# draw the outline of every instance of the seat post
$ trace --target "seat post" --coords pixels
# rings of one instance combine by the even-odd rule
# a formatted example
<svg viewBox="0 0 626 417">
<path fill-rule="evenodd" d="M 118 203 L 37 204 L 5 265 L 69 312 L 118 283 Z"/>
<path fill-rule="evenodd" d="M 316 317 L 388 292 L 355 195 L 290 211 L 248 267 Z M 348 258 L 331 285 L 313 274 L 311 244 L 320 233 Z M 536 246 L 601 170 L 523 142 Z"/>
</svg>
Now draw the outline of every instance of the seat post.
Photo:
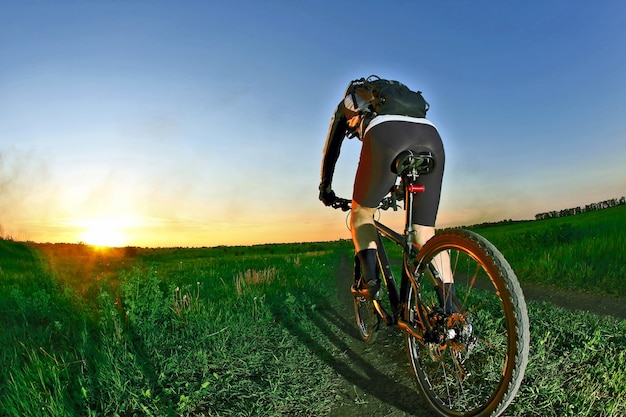
<svg viewBox="0 0 626 417">
<path fill-rule="evenodd" d="M 405 244 L 407 248 L 411 247 L 413 239 L 412 235 L 417 232 L 413 229 L 412 221 L 413 203 L 414 195 L 410 190 L 410 186 L 412 183 L 406 175 L 403 179 L 405 183 L 405 235 Z"/>
<path fill-rule="evenodd" d="M 404 201 L 405 207 L 405 244 L 407 248 L 411 248 L 412 242 L 414 241 L 413 236 L 417 231 L 413 229 L 412 218 L 414 193 L 423 192 L 425 187 L 415 184 L 416 180 L 422 175 L 426 175 L 432 172 L 436 163 L 433 154 L 429 151 L 418 152 L 411 150 L 405 150 L 398 154 L 391 165 L 391 171 L 401 177 L 405 191 L 405 197 Z"/>
</svg>

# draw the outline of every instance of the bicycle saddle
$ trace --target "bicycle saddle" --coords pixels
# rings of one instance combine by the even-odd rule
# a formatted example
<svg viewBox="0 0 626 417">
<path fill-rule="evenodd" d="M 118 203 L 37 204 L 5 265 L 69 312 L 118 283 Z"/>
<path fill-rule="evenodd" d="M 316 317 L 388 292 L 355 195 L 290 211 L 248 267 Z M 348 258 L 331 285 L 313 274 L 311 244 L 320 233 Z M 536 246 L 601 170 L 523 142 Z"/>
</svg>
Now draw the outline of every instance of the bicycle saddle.
<svg viewBox="0 0 626 417">
<path fill-rule="evenodd" d="M 417 175 L 425 175 L 431 173 L 435 166 L 435 159 L 433 153 L 426 151 L 418 152 L 410 150 L 406 150 L 397 155 L 392 163 L 391 168 L 392 172 L 399 176 L 413 171 L 414 169 Z"/>
</svg>

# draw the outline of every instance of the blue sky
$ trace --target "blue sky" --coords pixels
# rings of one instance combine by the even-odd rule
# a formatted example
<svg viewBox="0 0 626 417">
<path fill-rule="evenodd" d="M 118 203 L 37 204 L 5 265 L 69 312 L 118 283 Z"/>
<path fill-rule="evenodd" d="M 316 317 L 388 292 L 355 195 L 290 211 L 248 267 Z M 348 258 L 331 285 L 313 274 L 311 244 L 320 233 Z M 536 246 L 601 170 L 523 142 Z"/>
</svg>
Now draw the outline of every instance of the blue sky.
<svg viewBox="0 0 626 417">
<path fill-rule="evenodd" d="M 534 218 L 534 214 L 626 195 L 626 3 L 619 1 L 586 2 L 414 1 L 371 2 L 207 1 L 0 1 L 0 223 L 2 234 L 33 241 L 86 241 L 147 246 L 203 246 L 326 240 L 349 237 L 344 214 L 328 209 L 317 200 L 321 154 L 331 114 L 350 80 L 373 74 L 398 80 L 423 93 L 432 106 L 427 117 L 438 126 L 446 147 L 447 163 L 438 226 L 448 226 L 506 219 Z M 335 177 L 336 193 L 349 197 L 361 143 L 346 140 Z"/>
</svg>

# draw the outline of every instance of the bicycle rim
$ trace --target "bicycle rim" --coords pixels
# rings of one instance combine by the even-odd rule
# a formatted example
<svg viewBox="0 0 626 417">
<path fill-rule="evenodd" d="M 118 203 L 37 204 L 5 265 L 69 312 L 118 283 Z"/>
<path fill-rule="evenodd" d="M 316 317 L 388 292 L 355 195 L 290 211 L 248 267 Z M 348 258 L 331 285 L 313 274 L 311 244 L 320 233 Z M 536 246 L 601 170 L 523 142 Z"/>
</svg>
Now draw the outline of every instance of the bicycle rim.
<svg viewBox="0 0 626 417">
<path fill-rule="evenodd" d="M 441 416 L 498 416 L 508 407 L 518 390 L 528 361 L 529 339 L 529 325 L 526 307 L 519 283 L 508 263 L 499 251 L 485 239 L 472 232 L 461 230 L 452 230 L 439 234 L 424 245 L 418 256 L 415 279 L 408 291 L 406 320 L 421 337 L 417 338 L 406 333 L 407 351 L 421 392 L 431 407 Z M 449 256 L 455 284 L 454 312 L 443 312 L 434 287 L 443 288 L 438 276 L 442 254 Z M 418 307 L 434 329 L 430 332 L 424 332 L 420 322 Z"/>
<path fill-rule="evenodd" d="M 360 296 L 354 296 L 354 306 L 356 323 L 361 337 L 365 342 L 369 343 L 374 341 L 376 337 L 380 324 L 380 318 L 377 313 L 374 306 L 374 301 L 368 299 Z"/>
</svg>

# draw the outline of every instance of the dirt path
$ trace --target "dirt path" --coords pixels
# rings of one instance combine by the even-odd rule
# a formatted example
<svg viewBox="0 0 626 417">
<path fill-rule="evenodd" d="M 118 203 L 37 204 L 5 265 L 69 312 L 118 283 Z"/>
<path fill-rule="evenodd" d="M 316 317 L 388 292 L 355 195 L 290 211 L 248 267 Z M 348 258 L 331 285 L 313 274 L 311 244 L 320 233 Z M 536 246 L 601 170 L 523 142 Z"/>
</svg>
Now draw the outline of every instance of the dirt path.
<svg viewBox="0 0 626 417">
<path fill-rule="evenodd" d="M 588 294 L 572 291 L 546 288 L 532 285 L 522 285 L 523 292 L 526 300 L 539 301 L 546 301 L 569 310 L 576 311 L 587 311 L 599 315 L 607 315 L 615 317 L 619 319 L 626 320 L 626 301 L 623 299 L 614 298 L 592 294 Z"/>
<path fill-rule="evenodd" d="M 426 417 L 432 415 L 417 392 L 413 374 L 405 353 L 403 336 L 395 327 L 383 328 L 375 341 L 371 344 L 366 344 L 360 339 L 353 321 L 353 307 L 348 288 L 351 284 L 352 264 L 346 255 L 341 261 L 338 269 L 337 286 L 340 295 L 331 309 L 325 313 L 326 318 L 333 328 L 334 350 L 330 362 L 337 375 L 339 386 L 335 394 L 335 400 L 330 415 L 337 417 L 364 417 L 377 416 L 396 417 L 405 416 Z M 534 286 L 523 286 L 526 300 L 547 301 L 570 310 L 585 310 L 596 314 L 605 315 L 609 314 L 621 319 L 626 319 L 626 303 L 622 300 L 559 290 L 550 290 Z M 345 289 L 345 296 L 341 297 L 341 289 Z"/>
<path fill-rule="evenodd" d="M 337 275 L 337 288 L 346 290 L 344 298 L 340 296 L 336 302 L 334 314 L 336 320 L 342 322 L 338 329 L 344 332 L 335 334 L 342 342 L 342 349 L 336 356 L 335 370 L 340 383 L 330 415 L 337 417 L 361 417 L 382 416 L 393 417 L 408 416 L 427 417 L 431 416 L 416 390 L 413 374 L 407 359 L 402 334 L 394 327 L 381 329 L 375 341 L 371 344 L 367 344 L 362 341 L 354 324 L 353 304 L 349 291 L 352 272 L 351 260 L 346 256 L 342 258 Z"/>
</svg>

